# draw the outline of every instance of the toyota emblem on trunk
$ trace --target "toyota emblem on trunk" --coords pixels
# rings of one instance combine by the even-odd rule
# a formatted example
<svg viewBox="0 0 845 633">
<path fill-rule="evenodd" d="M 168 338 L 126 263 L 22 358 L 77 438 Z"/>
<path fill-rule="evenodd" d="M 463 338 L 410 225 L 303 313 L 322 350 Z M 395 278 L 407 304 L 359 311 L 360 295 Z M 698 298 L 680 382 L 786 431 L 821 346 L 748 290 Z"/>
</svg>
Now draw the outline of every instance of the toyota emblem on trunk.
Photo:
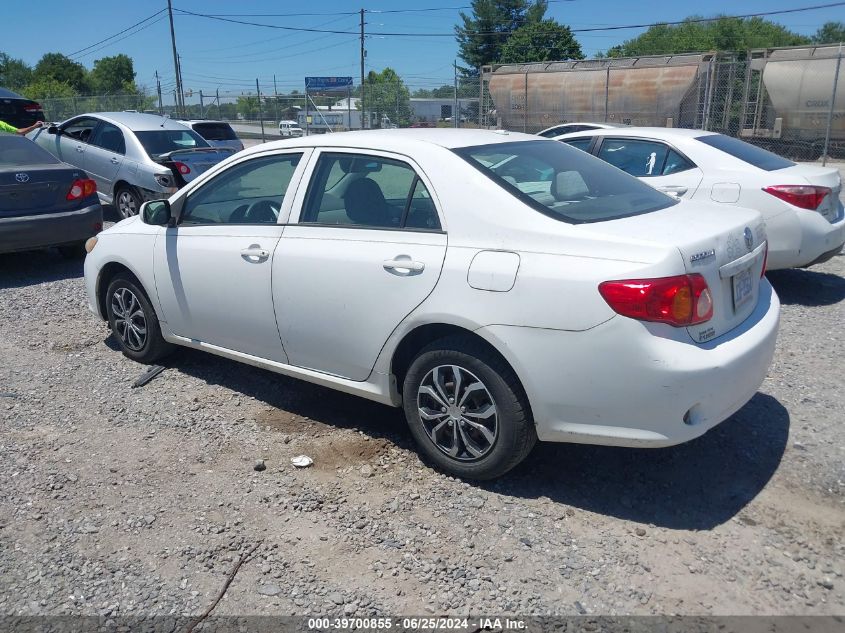
<svg viewBox="0 0 845 633">
<path fill-rule="evenodd" d="M 743 233 L 746 247 L 748 251 L 751 251 L 753 247 L 753 235 L 751 229 L 748 227 L 746 227 Z"/>
<path fill-rule="evenodd" d="M 30 179 L 29 175 L 25 173 L 16 173 L 15 176 L 16 181 L 20 183 L 25 183 L 29 181 Z"/>
</svg>

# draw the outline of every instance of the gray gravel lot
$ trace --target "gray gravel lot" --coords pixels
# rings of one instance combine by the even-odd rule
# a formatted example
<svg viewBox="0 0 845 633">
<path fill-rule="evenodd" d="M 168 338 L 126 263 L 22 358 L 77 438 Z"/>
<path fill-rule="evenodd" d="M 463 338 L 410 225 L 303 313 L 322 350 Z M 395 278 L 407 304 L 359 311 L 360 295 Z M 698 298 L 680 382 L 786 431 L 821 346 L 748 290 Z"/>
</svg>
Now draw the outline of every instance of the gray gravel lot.
<svg viewBox="0 0 845 633">
<path fill-rule="evenodd" d="M 845 614 L 845 449 L 842 380 L 845 256 L 815 268 L 769 274 L 784 304 L 778 351 L 768 377 L 755 398 L 731 419 L 689 445 L 652 451 L 568 445 L 540 445 L 516 471 L 492 485 L 469 484 L 432 472 L 416 457 L 400 411 L 187 349 L 167 359 L 167 370 L 144 388 L 130 389 L 143 368 L 118 353 L 107 328 L 86 311 L 80 262 L 67 262 L 51 251 L 0 256 L 0 614 L 200 614 L 215 597 L 238 558 L 258 542 L 257 554 L 243 565 L 214 614 L 427 614 L 432 613 L 655 614 Z M 289 459 L 303 452 L 315 459 L 311 469 L 294 470 Z M 258 458 L 266 460 L 266 471 L 252 470 Z"/>
</svg>

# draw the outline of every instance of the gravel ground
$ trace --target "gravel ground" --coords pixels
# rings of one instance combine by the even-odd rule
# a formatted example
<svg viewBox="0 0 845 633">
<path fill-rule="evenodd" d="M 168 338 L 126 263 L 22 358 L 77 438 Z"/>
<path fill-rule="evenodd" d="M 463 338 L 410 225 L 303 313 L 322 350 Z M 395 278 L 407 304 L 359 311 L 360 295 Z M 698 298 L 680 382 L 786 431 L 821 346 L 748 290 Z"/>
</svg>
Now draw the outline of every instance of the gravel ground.
<svg viewBox="0 0 845 633">
<path fill-rule="evenodd" d="M 570 445 L 539 445 L 525 463 L 497 483 L 474 486 L 437 473 L 418 460 L 400 411 L 187 349 L 170 357 L 165 372 L 140 390 L 130 388 L 144 368 L 120 355 L 106 327 L 86 311 L 80 262 L 67 262 L 51 251 L 0 257 L 0 615 L 76 614 L 116 616 L 201 613 L 217 595 L 239 557 L 256 544 L 214 614 L 313 614 L 338 615 L 462 613 L 567 614 L 845 614 L 845 469 L 842 380 L 845 256 L 814 268 L 769 274 L 784 304 L 778 350 L 768 378 L 752 401 L 732 418 L 698 440 L 678 447 L 650 451 Z M 312 468 L 295 470 L 289 459 L 303 453 L 315 459 Z M 266 471 L 254 471 L 255 459 L 265 459 Z"/>
</svg>

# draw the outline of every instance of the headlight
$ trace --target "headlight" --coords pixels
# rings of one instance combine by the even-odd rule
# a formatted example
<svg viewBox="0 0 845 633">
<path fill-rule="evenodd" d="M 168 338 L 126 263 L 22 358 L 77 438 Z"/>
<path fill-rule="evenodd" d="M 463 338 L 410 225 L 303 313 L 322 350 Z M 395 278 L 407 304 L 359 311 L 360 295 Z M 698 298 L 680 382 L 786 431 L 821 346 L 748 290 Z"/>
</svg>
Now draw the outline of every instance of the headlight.
<svg viewBox="0 0 845 633">
<path fill-rule="evenodd" d="M 98 242 L 97 237 L 91 237 L 86 241 L 84 246 L 86 253 L 91 253 L 95 247 Z"/>
</svg>

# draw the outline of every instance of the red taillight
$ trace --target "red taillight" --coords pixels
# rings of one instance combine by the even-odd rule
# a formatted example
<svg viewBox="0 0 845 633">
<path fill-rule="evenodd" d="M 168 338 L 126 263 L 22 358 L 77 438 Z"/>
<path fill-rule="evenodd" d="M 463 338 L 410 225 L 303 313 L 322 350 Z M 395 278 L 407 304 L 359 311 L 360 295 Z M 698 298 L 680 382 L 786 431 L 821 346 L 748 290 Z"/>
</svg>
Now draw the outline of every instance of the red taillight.
<svg viewBox="0 0 845 633">
<path fill-rule="evenodd" d="M 174 163 L 181 175 L 186 175 L 192 172 L 190 168 L 187 164 L 182 162 L 175 161 Z"/>
<path fill-rule="evenodd" d="M 71 187 L 66 196 L 66 200 L 71 201 L 89 197 L 96 192 L 96 184 L 94 180 L 90 179 L 77 179 L 72 183 Z"/>
<path fill-rule="evenodd" d="M 827 187 L 807 185 L 773 185 L 775 186 L 764 187 L 764 191 L 797 207 L 809 210 L 816 210 L 821 204 L 825 197 L 831 193 L 831 189 Z"/>
<path fill-rule="evenodd" d="M 713 317 L 713 302 L 710 290 L 704 277 L 698 273 L 694 274 L 652 279 L 641 279 L 610 281 L 604 282 L 599 285 L 600 294 L 615 312 L 639 320 L 661 322 L 680 327 L 706 322 Z"/>
<path fill-rule="evenodd" d="M 24 111 L 27 112 L 40 112 L 42 111 L 42 107 L 40 104 L 36 103 L 31 103 L 33 104 L 27 104 L 23 106 Z"/>
</svg>

